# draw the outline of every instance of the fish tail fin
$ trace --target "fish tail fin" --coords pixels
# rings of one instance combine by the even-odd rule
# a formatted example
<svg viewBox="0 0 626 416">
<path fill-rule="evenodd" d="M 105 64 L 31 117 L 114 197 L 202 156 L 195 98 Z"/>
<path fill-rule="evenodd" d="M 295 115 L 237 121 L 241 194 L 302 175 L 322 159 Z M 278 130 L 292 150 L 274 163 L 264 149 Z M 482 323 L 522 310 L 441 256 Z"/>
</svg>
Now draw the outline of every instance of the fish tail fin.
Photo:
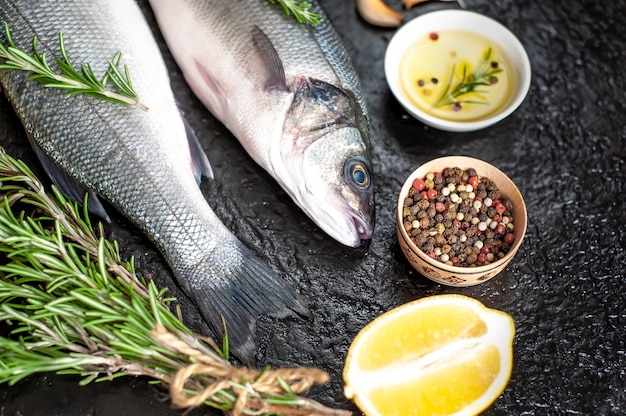
<svg viewBox="0 0 626 416">
<path fill-rule="evenodd" d="M 267 265 L 260 260 L 247 248 L 241 244 L 239 248 L 242 260 L 239 264 L 228 272 L 228 276 L 220 278 L 218 282 L 208 287 L 201 288 L 195 285 L 189 294 L 196 304 L 204 319 L 218 337 L 221 337 L 225 325 L 228 339 L 229 351 L 236 357 L 246 364 L 253 364 L 256 347 L 255 343 L 254 330 L 257 318 L 266 315 L 279 318 L 295 314 L 308 315 L 308 311 L 300 300 L 292 287 Z"/>
</svg>

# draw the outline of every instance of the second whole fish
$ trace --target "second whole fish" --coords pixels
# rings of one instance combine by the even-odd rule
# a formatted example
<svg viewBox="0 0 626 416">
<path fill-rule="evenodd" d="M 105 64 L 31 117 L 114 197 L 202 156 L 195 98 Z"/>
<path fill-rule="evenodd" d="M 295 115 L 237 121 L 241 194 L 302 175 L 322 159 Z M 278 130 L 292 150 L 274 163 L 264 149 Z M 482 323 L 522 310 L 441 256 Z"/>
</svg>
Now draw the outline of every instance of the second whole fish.
<svg viewBox="0 0 626 416">
<path fill-rule="evenodd" d="M 319 25 L 300 24 L 277 5 L 264 0 L 149 0 L 168 46 L 192 90 L 204 104 L 235 136 L 254 160 L 270 173 L 289 195 L 316 224 L 332 237 L 345 245 L 355 247 L 372 237 L 374 222 L 374 190 L 371 162 L 371 148 L 368 116 L 357 75 L 346 51 L 328 19 L 315 0 L 311 2 L 311 11 L 323 15 Z"/>
<path fill-rule="evenodd" d="M 38 39 L 38 49 L 49 57 L 59 56 L 59 33 L 63 33 L 69 56 L 75 63 L 91 63 L 96 74 L 103 74 L 115 52 L 122 51 L 122 63 L 128 65 L 134 86 L 141 101 L 149 107 L 148 112 L 115 104 L 84 95 L 67 95 L 28 79 L 28 72 L 0 70 L 0 82 L 45 167 L 55 181 L 67 193 L 79 198 L 86 190 L 101 196 L 127 217 L 151 239 L 166 259 L 180 285 L 192 299 L 217 336 L 222 332 L 221 315 L 225 320 L 232 352 L 248 362 L 254 353 L 252 326 L 257 316 L 264 314 L 281 315 L 304 310 L 292 289 L 270 268 L 262 262 L 225 227 L 208 205 L 197 184 L 201 174 L 210 175 L 211 169 L 199 143 L 186 127 L 171 90 L 169 77 L 158 46 L 141 11 L 133 0 L 74 0 L 63 5 L 51 0 L 2 0 L 0 4 L 0 23 L 8 23 L 14 41 L 21 49 L 30 49 L 33 37 Z"/>
</svg>

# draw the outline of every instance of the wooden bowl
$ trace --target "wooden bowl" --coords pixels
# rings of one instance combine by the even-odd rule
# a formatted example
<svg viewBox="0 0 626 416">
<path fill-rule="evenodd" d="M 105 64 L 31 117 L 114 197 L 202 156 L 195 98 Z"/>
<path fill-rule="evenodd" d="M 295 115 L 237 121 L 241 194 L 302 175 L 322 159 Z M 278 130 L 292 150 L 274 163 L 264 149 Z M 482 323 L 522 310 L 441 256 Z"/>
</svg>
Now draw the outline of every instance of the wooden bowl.
<svg viewBox="0 0 626 416">
<path fill-rule="evenodd" d="M 527 227 L 527 216 L 526 207 L 522 195 L 512 180 L 500 170 L 491 164 L 478 159 L 462 156 L 449 156 L 435 159 L 425 163 L 415 170 L 406 180 L 400 192 L 397 203 L 396 226 L 396 231 L 400 246 L 406 258 L 415 269 L 428 278 L 438 283 L 451 286 L 472 286 L 486 281 L 492 278 L 506 267 L 516 254 L 523 240 Z M 424 178 L 428 172 L 440 172 L 449 167 L 458 167 L 462 169 L 474 168 L 480 177 L 487 177 L 495 183 L 502 194 L 502 198 L 510 201 L 513 207 L 512 212 L 515 239 L 510 249 L 503 258 L 486 265 L 474 266 L 454 266 L 443 263 L 430 257 L 413 243 L 403 225 L 403 211 L 404 201 L 408 194 L 414 180 L 418 178 Z"/>
</svg>

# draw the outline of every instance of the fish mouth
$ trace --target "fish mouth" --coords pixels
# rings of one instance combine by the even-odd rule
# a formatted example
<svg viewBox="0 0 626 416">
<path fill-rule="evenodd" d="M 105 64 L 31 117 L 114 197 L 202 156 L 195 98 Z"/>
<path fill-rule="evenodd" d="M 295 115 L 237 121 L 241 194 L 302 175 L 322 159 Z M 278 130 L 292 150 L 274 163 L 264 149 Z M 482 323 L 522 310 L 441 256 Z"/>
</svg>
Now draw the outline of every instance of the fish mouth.
<svg viewBox="0 0 626 416">
<path fill-rule="evenodd" d="M 329 236 L 343 245 L 355 248 L 361 246 L 363 242 L 372 238 L 374 227 L 375 209 L 374 196 L 371 191 L 362 194 L 357 198 L 346 198 L 339 189 L 304 187 L 305 193 L 290 193 L 297 204 L 317 226 Z"/>
<path fill-rule="evenodd" d="M 351 217 L 353 224 L 354 230 L 359 240 L 357 244 L 353 247 L 360 245 L 363 240 L 369 240 L 372 238 L 373 230 L 373 226 L 372 222 L 366 219 L 361 212 L 351 212 Z"/>
<path fill-rule="evenodd" d="M 360 246 L 363 242 L 372 238 L 373 230 L 373 226 L 370 221 L 364 218 L 362 214 L 357 212 L 351 212 L 344 224 L 345 228 L 343 233 L 336 233 L 342 227 L 335 227 L 334 230 L 336 234 L 334 236 L 330 230 L 325 230 L 328 234 L 339 242 L 347 246 L 356 248 Z"/>
<path fill-rule="evenodd" d="M 333 213 L 326 212 L 321 216 L 309 212 L 312 219 L 324 232 L 337 241 L 346 246 L 355 248 L 360 246 L 363 242 L 372 238 L 374 226 L 372 221 L 368 220 L 363 212 L 359 211 L 341 209 Z"/>
</svg>

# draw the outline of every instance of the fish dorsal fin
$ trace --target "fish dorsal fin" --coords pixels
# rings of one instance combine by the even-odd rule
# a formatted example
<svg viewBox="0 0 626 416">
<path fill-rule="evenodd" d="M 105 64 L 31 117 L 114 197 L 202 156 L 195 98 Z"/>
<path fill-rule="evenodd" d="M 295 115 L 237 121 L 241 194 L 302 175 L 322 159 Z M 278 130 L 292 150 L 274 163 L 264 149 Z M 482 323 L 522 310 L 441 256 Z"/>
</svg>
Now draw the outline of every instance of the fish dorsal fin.
<svg viewBox="0 0 626 416">
<path fill-rule="evenodd" d="M 195 132 L 186 119 L 182 110 L 179 109 L 186 133 L 191 157 L 191 167 L 197 183 L 200 184 L 203 175 L 211 180 L 214 178 L 212 168 L 208 159 L 199 141 Z"/>
<path fill-rule="evenodd" d="M 252 30 L 251 34 L 256 56 L 261 63 L 264 79 L 264 86 L 265 90 L 279 90 L 284 91 L 288 90 L 286 82 L 284 67 L 282 62 L 274 46 L 269 38 L 259 27 L 255 25 Z"/>
<path fill-rule="evenodd" d="M 102 218 L 108 223 L 112 222 L 96 192 L 88 188 L 72 177 L 67 173 L 45 153 L 37 143 L 30 137 L 30 141 L 34 150 L 44 169 L 52 181 L 61 191 L 66 197 L 80 204 L 84 203 L 85 194 L 87 194 L 87 207 L 90 212 Z"/>
</svg>

